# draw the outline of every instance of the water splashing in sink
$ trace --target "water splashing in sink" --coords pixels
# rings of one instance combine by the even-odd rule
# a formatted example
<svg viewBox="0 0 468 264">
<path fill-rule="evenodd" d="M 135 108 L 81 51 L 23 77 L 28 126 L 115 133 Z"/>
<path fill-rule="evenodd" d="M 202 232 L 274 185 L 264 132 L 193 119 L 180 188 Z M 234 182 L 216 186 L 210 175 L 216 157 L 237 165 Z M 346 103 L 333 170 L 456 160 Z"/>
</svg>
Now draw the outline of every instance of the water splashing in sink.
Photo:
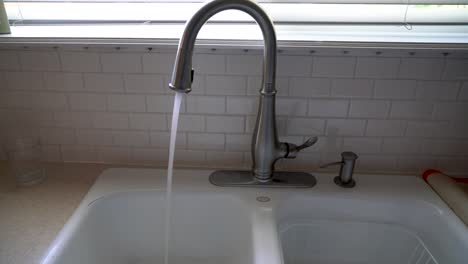
<svg viewBox="0 0 468 264">
<path fill-rule="evenodd" d="M 165 231 L 165 247 L 164 264 L 169 264 L 169 243 L 170 239 L 171 219 L 171 204 L 172 188 L 173 168 L 175 148 L 176 139 L 178 123 L 179 113 L 181 104 L 183 97 L 183 93 L 176 92 L 175 95 L 173 113 L 171 125 L 170 145 L 169 152 L 169 157 L 167 174 L 166 197 L 166 208 Z"/>
</svg>

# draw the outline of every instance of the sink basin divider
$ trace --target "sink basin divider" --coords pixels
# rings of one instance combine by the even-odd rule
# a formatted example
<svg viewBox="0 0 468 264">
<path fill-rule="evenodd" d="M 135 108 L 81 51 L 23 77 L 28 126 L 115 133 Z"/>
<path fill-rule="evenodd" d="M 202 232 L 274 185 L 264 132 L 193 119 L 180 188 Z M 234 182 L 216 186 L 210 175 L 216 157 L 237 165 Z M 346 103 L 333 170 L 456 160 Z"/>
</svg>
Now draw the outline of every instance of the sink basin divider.
<svg viewBox="0 0 468 264">
<path fill-rule="evenodd" d="M 258 206 L 253 209 L 252 218 L 252 227 L 254 263 L 257 264 L 283 264 L 282 248 L 280 242 L 273 210 L 271 207 Z"/>
</svg>

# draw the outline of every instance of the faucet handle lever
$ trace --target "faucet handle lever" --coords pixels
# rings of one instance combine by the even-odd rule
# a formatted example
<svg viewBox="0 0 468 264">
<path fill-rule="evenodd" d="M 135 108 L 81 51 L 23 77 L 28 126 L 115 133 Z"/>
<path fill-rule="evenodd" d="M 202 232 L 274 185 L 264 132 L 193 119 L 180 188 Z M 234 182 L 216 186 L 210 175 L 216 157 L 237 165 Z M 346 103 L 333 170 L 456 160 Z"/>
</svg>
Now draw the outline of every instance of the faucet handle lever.
<svg viewBox="0 0 468 264">
<path fill-rule="evenodd" d="M 285 144 L 287 147 L 287 152 L 285 156 L 285 158 L 292 159 L 297 157 L 298 152 L 315 144 L 318 140 L 318 138 L 316 137 L 312 137 L 308 139 L 304 142 L 304 143 L 298 146 L 294 144 L 290 143 L 285 143 Z"/>
<path fill-rule="evenodd" d="M 296 150 L 299 151 L 303 149 L 307 148 L 313 145 L 318 141 L 318 137 L 312 137 L 310 138 L 309 138 L 302 144 L 296 147 Z"/>
</svg>

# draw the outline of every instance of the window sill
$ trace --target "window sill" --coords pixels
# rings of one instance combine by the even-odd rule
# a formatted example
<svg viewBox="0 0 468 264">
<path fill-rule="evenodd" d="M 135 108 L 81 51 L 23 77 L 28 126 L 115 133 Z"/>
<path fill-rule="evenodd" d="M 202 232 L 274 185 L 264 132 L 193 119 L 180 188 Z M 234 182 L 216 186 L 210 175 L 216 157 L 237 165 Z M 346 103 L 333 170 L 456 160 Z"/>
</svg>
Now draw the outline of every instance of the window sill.
<svg viewBox="0 0 468 264">
<path fill-rule="evenodd" d="M 279 48 L 335 47 L 378 48 L 442 49 L 457 49 L 468 50 L 468 26 L 413 26 L 411 31 L 402 26 L 389 25 L 381 26 L 288 25 L 275 25 Z M 137 45 L 170 46 L 177 45 L 183 30 L 183 24 L 160 24 L 158 25 L 71 25 L 11 26 L 11 34 L 0 35 L 0 44 L 19 45 L 42 44 L 115 45 Z M 201 30 L 198 37 L 197 45 L 216 47 L 263 47 L 261 31 L 255 24 L 207 24 Z"/>
</svg>

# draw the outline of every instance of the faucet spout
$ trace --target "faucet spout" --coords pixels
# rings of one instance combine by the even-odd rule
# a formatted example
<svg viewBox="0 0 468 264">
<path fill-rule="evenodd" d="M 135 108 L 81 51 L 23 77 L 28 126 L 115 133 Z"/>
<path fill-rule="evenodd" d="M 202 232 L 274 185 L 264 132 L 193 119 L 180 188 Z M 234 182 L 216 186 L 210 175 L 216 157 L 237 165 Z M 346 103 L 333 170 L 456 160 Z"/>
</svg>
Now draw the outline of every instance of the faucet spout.
<svg viewBox="0 0 468 264">
<path fill-rule="evenodd" d="M 172 76 L 169 87 L 178 92 L 183 92 L 187 93 L 191 91 L 191 86 L 193 74 L 192 69 L 192 57 L 194 45 L 199 31 L 206 21 L 214 15 L 224 10 L 233 9 L 243 11 L 253 17 L 256 22 L 260 27 L 264 38 L 264 53 L 263 80 L 261 93 L 270 94 L 275 93 L 276 55 L 276 34 L 272 23 L 268 16 L 262 8 L 252 1 L 248 0 L 214 0 L 206 4 L 194 14 L 192 18 L 186 23 L 184 32 L 179 42 L 179 44 Z"/>
</svg>

